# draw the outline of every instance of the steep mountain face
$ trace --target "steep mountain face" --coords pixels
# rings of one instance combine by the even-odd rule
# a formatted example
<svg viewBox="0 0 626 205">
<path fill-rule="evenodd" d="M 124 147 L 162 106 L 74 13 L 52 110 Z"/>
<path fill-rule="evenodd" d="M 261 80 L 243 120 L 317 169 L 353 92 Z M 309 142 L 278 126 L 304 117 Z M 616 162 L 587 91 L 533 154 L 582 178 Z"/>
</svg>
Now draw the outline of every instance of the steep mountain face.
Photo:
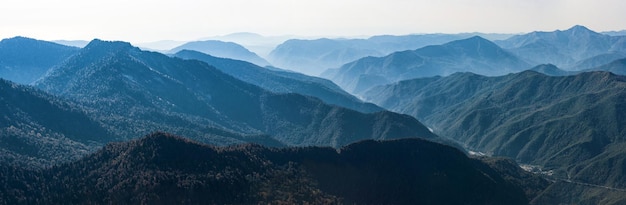
<svg viewBox="0 0 626 205">
<path fill-rule="evenodd" d="M 0 171 L 0 202 L 14 204 L 64 203 L 81 204 L 99 203 L 130 204 L 144 203 L 155 204 L 248 204 L 252 203 L 289 204 L 315 203 L 378 204 L 525 204 L 529 201 L 524 193 L 525 187 L 514 184 L 515 178 L 504 178 L 496 170 L 477 160 L 468 158 L 461 152 L 451 147 L 417 139 L 409 139 L 384 142 L 366 141 L 347 146 L 338 151 L 330 148 L 302 148 L 272 149 L 254 145 L 220 148 L 203 145 L 165 134 L 157 133 L 135 141 L 108 145 L 103 149 L 76 162 L 37 172 L 4 167 Z M 545 181 L 532 184 L 536 187 L 545 187 Z"/>
<path fill-rule="evenodd" d="M 626 187 L 625 179 L 626 173 L 620 163 L 626 160 L 622 147 L 626 144 L 626 101 L 626 77 L 606 72 L 595 72 L 583 73 L 572 76 L 552 77 L 529 71 L 520 73 L 499 77 L 487 77 L 469 73 L 462 73 L 449 76 L 410 80 L 391 85 L 377 87 L 366 93 L 366 99 L 389 109 L 417 117 L 439 134 L 459 141 L 470 149 L 493 155 L 506 156 L 511 157 L 523 163 L 539 165 L 545 170 L 553 170 L 555 177 L 601 186 L 613 187 L 622 189 Z"/>
<path fill-rule="evenodd" d="M 365 39 L 325 39 L 305 40 L 293 39 L 285 42 L 279 45 L 272 51 L 268 57 L 269 61 L 274 65 L 304 73 L 310 75 L 319 75 L 327 69 L 332 68 L 337 68 L 344 64 L 369 56 L 382 56 L 387 55 L 393 52 L 416 49 L 430 45 L 440 45 L 451 41 L 463 39 L 478 35 L 490 39 L 500 39 L 511 36 L 504 34 L 464 33 L 462 34 L 426 34 L 397 36 L 387 35 L 375 36 Z"/>
<path fill-rule="evenodd" d="M 384 57 L 367 57 L 344 65 L 332 73 L 332 76 L 325 76 L 332 80 L 350 93 L 358 94 L 374 86 L 420 77 L 443 76 L 449 75 L 456 72 L 472 72 L 487 75 L 502 75 L 507 73 L 516 72 L 529 68 L 531 66 L 489 41 L 480 37 L 476 36 L 471 38 L 455 41 L 441 45 L 431 46 L 424 47 L 413 51 L 405 51 L 393 53 Z"/>
<path fill-rule="evenodd" d="M 626 75 L 626 58 L 622 58 L 614 61 L 605 65 L 600 66 L 586 70 L 584 71 L 604 71 L 611 72 L 615 74 L 622 75 Z"/>
<path fill-rule="evenodd" d="M 497 44 L 533 64 L 553 64 L 559 67 L 564 68 L 575 69 L 578 62 L 597 56 L 613 52 L 621 52 L 626 51 L 626 47 L 618 45 L 626 38 L 622 36 L 611 36 L 598 33 L 590 30 L 583 26 L 575 26 L 567 30 L 563 31 L 559 30 L 551 32 L 534 32 L 527 34 L 515 36 L 503 41 L 496 41 Z M 591 67 L 586 67 L 581 69 L 586 69 Z"/>
<path fill-rule="evenodd" d="M 269 145 L 283 144 L 288 145 L 321 145 L 338 147 L 361 139 L 387 139 L 409 137 L 437 138 L 428 129 L 412 117 L 385 111 L 367 114 L 336 106 L 328 105 L 317 99 L 296 94 L 276 94 L 236 79 L 203 62 L 169 57 L 159 53 L 142 51 L 125 42 L 109 42 L 94 40 L 77 54 L 53 70 L 43 79 L 36 84 L 39 89 L 77 101 L 94 110 L 96 116 L 120 136 L 136 136 L 156 130 L 162 130 L 185 135 L 204 142 L 218 144 L 227 144 L 249 142 L 249 138 L 240 138 L 238 133 L 256 136 L 254 142 Z M 225 137 L 206 135 L 207 130 L 218 129 L 236 133 L 229 137 Z"/>
<path fill-rule="evenodd" d="M 19 85 L 0 79 L 0 128 L 0 164 L 15 164 L 30 167 L 41 167 L 76 159 L 83 156 L 96 147 L 102 145 L 103 141 L 109 137 L 109 133 L 98 123 L 93 120 L 77 106 L 63 101 L 33 88 Z"/>
<path fill-rule="evenodd" d="M 255 64 L 259 66 L 266 66 L 271 65 L 267 61 L 256 54 L 250 51 L 244 47 L 238 44 L 231 42 L 226 42 L 215 40 L 208 40 L 204 41 L 199 41 L 189 42 L 182 45 L 174 48 L 169 51 L 169 53 L 176 53 L 183 50 L 192 50 L 204 53 L 209 55 L 223 58 L 227 58 L 241 60 L 249 62 Z"/>
<path fill-rule="evenodd" d="M 22 37 L 14 37 L 0 41 L 0 77 L 8 80 L 22 84 L 29 84 L 43 76 L 50 68 L 61 62 L 78 51 L 78 48 L 65 46 L 59 44 Z"/>
<path fill-rule="evenodd" d="M 187 50 L 183 50 L 173 56 L 185 59 L 193 59 L 203 61 L 225 73 L 245 82 L 255 85 L 267 90 L 278 93 L 297 93 L 302 95 L 306 95 L 318 98 L 326 103 L 340 106 L 366 113 L 376 112 L 385 110 L 371 103 L 365 103 L 341 89 L 335 84 L 328 80 L 292 72 L 270 70 L 247 62 L 222 58 L 215 57 L 198 52 Z"/>
</svg>

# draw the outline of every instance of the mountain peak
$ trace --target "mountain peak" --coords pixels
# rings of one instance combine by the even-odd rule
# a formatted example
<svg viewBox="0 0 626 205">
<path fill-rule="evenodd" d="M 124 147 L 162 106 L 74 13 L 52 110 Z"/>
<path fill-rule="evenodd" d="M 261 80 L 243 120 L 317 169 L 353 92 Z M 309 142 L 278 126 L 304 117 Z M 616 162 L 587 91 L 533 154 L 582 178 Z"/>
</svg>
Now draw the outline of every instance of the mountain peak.
<svg viewBox="0 0 626 205">
<path fill-rule="evenodd" d="M 500 48 L 496 44 L 482 37 L 478 36 L 474 36 L 469 38 L 454 41 L 444 44 L 445 46 L 452 47 L 472 48 L 473 47 L 482 47 L 486 45 L 490 47 L 491 48 Z"/>
<path fill-rule="evenodd" d="M 593 31 L 584 26 L 580 25 L 576 25 L 567 30 L 565 31 L 578 32 L 593 32 Z"/>
<path fill-rule="evenodd" d="M 20 36 L 15 36 L 15 37 L 4 39 L 1 41 L 4 42 L 9 41 L 7 42 L 16 41 L 36 41 L 36 39 Z"/>
<path fill-rule="evenodd" d="M 130 49 L 134 48 L 130 43 L 121 41 L 106 41 L 99 39 L 94 39 L 88 43 L 85 47 L 86 50 L 90 50 L 96 48 L 111 50 Z"/>
</svg>

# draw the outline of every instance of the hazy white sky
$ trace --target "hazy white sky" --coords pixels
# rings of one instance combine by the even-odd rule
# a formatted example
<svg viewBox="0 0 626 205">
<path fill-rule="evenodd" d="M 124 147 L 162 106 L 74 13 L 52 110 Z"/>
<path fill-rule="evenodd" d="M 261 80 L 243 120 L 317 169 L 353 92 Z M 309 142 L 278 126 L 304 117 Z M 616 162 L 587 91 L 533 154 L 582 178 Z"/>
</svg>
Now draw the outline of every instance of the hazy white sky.
<svg viewBox="0 0 626 205">
<path fill-rule="evenodd" d="M 253 32 L 265 35 L 349 36 L 360 35 L 426 33 L 490 32 L 505 33 L 516 33 L 537 30 L 551 31 L 558 29 L 566 29 L 577 24 L 584 25 L 595 31 L 621 30 L 626 29 L 626 1 L 622 0 L 421 0 L 222 0 L 178 0 L 174 1 L 152 0 L 3 0 L 0 4 L 0 39 L 20 35 L 44 40 L 73 39 L 89 40 L 96 38 L 137 42 L 145 42 L 161 40 L 193 40 L 210 36 L 222 35 L 237 32 Z"/>
</svg>

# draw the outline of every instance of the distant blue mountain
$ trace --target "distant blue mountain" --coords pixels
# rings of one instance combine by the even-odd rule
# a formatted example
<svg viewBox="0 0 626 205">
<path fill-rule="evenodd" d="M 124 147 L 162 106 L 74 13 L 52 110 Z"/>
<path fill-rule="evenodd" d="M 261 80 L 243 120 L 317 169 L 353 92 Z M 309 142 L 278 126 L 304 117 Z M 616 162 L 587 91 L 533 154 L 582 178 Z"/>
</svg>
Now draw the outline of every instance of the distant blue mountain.
<svg viewBox="0 0 626 205">
<path fill-rule="evenodd" d="M 295 39 L 289 40 L 277 46 L 268 56 L 268 60 L 274 65 L 280 67 L 289 69 L 309 75 L 319 75 L 327 69 L 332 68 L 337 68 L 342 65 L 364 57 L 373 56 L 378 57 L 387 55 L 393 52 L 416 49 L 430 45 L 437 45 L 460 39 L 468 38 L 475 35 L 488 36 L 496 38 L 502 38 L 502 36 L 494 34 L 466 33 L 464 34 L 428 34 L 397 36 L 386 35 L 378 36 L 374 36 L 367 39 L 329 39 L 301 40 Z"/>
<path fill-rule="evenodd" d="M 255 64 L 259 66 L 266 66 L 271 65 L 266 60 L 260 57 L 256 54 L 250 51 L 244 47 L 238 44 L 230 42 L 226 42 L 215 40 L 208 40 L 204 41 L 199 41 L 189 42 L 182 45 L 174 48 L 169 51 L 169 53 L 175 53 L 184 50 L 192 50 L 204 53 L 209 55 L 223 58 L 227 58 L 246 61 Z"/>
<path fill-rule="evenodd" d="M 611 36 L 598 33 L 591 30 L 583 26 L 575 26 L 567 30 L 561 31 L 559 30 L 551 32 L 534 32 L 527 34 L 514 36 L 506 40 L 500 41 L 496 41 L 497 44 L 522 58 L 532 64 L 553 64 L 559 67 L 571 70 L 578 70 L 590 68 L 590 67 L 585 68 L 578 65 L 585 61 L 592 62 L 595 60 L 589 60 L 601 56 L 606 59 L 606 54 L 616 52 L 626 52 L 626 37 L 622 36 Z M 616 59 L 608 59 L 609 62 Z M 621 58 L 619 55 L 613 57 Z M 597 66 L 598 64 L 589 66 Z"/>
<path fill-rule="evenodd" d="M 529 70 L 544 74 L 550 76 L 561 76 L 572 75 L 576 73 L 576 72 L 567 71 L 560 69 L 554 65 L 550 64 L 540 64 L 542 65 L 538 65 L 530 69 Z"/>
<path fill-rule="evenodd" d="M 605 71 L 613 73 L 619 75 L 626 75 L 626 58 L 622 58 L 611 62 L 604 65 L 589 69 L 583 70 L 586 71 Z"/>
<path fill-rule="evenodd" d="M 446 76 L 456 72 L 472 72 L 489 76 L 518 72 L 532 67 L 514 55 L 502 49 L 492 42 L 481 37 L 476 36 L 466 39 L 454 41 L 441 45 L 428 46 L 415 50 L 396 52 L 384 57 L 367 57 L 344 65 L 338 69 L 328 71 L 322 76 L 329 78 L 349 92 L 357 94 L 375 86 L 419 77 Z"/>
<path fill-rule="evenodd" d="M 52 67 L 60 63 L 64 60 L 78 51 L 79 49 L 75 47 L 66 46 L 50 42 L 37 40 L 23 37 L 14 37 L 0 41 L 0 77 L 8 80 L 22 84 L 30 84 L 41 77 Z"/>
</svg>

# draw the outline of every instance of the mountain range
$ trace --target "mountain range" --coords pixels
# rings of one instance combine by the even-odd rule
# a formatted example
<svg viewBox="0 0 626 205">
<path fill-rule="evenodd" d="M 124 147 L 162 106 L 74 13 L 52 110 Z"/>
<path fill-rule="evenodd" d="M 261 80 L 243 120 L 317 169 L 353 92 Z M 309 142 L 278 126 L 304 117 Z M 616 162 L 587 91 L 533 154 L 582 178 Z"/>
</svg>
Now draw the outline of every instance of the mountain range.
<svg viewBox="0 0 626 205">
<path fill-rule="evenodd" d="M 600 186 L 621 189 L 626 188 L 626 172 L 620 164 L 626 160 L 626 154 L 622 148 L 626 145 L 626 127 L 623 126 L 626 121 L 626 77 L 606 72 L 589 72 L 566 76 L 548 76 L 531 71 L 525 71 L 520 73 L 497 77 L 488 77 L 470 73 L 460 73 L 445 77 L 420 78 L 374 88 L 364 94 L 364 98 L 391 110 L 412 115 L 422 121 L 439 135 L 456 140 L 468 149 L 494 156 L 507 156 L 525 164 L 537 165 L 544 170 L 552 170 L 553 177 Z M 576 200 L 600 203 L 594 199 L 608 192 L 596 192 L 577 196 Z M 574 196 L 549 192 L 544 197 L 559 197 L 566 198 Z"/>
<path fill-rule="evenodd" d="M 234 78 L 203 62 L 169 57 L 160 53 L 143 51 L 124 42 L 108 42 L 94 39 L 90 44 L 49 72 L 46 77 L 35 83 L 36 87 L 45 91 L 79 103 L 92 109 L 96 118 L 106 124 L 118 136 L 136 136 L 156 130 L 161 130 L 183 135 L 203 142 L 215 144 L 228 144 L 246 142 L 253 142 L 269 145 L 312 145 L 337 147 L 363 139 L 386 139 L 412 137 L 438 138 L 418 121 L 411 117 L 386 111 L 366 114 L 341 107 L 329 105 L 318 99 L 293 93 L 285 94 L 273 93 Z M 257 137 L 249 138 L 225 138 L 205 135 L 205 131 L 213 129 L 224 130 L 240 135 L 251 135 Z"/>
<path fill-rule="evenodd" d="M 330 148 L 293 148 L 275 149 L 254 145 L 244 145 L 229 147 L 214 147 L 196 143 L 183 138 L 156 132 L 140 139 L 122 143 L 109 144 L 99 151 L 74 162 L 38 171 L 31 171 L 13 167 L 0 166 L 0 204 L 89 204 L 93 203 L 134 204 L 144 203 L 155 204 L 232 204 L 267 203 L 274 204 L 327 203 L 377 204 L 527 204 L 530 196 L 524 191 L 545 188 L 548 182 L 524 173 L 519 167 L 506 165 L 507 161 L 485 163 L 468 157 L 454 148 L 418 139 L 408 139 L 383 142 L 367 141 L 356 143 L 337 150 Z M 495 170 L 504 167 L 514 168 L 508 173 L 522 173 L 522 175 L 499 175 L 505 170 Z M 534 182 L 522 185 L 515 182 L 521 179 Z M 493 169 L 489 164 L 501 164 Z"/>
<path fill-rule="evenodd" d="M 341 38 L 333 39 L 325 38 L 308 40 L 302 39 L 294 39 L 288 40 L 278 46 L 268 55 L 267 59 L 274 65 L 280 67 L 289 69 L 309 75 L 316 76 L 320 74 L 327 69 L 332 68 L 337 68 L 344 64 L 369 56 L 382 56 L 387 55 L 393 52 L 416 49 L 430 45 L 437 45 L 478 35 L 496 39 L 500 39 L 509 35 L 501 34 L 463 33 L 461 34 L 421 34 L 398 36 L 387 35 L 375 36 L 366 39 L 350 38 Z"/>
<path fill-rule="evenodd" d="M 187 50 L 183 50 L 174 54 L 175 57 L 199 60 L 213 66 L 223 72 L 245 82 L 255 85 L 272 92 L 281 93 L 297 93 L 303 95 L 307 95 L 318 98 L 326 103 L 340 106 L 366 113 L 381 111 L 384 109 L 370 103 L 366 103 L 351 95 L 329 80 L 324 79 L 293 72 L 274 70 L 267 69 L 248 62 L 223 58 L 214 57 L 203 53 Z"/>
<path fill-rule="evenodd" d="M 530 68 L 531 66 L 514 55 L 502 49 L 492 42 L 481 37 L 476 36 L 466 39 L 454 41 L 441 45 L 428 46 L 415 50 L 396 52 L 384 57 L 367 57 L 344 65 L 337 69 L 328 69 L 322 76 L 332 80 L 346 90 L 354 94 L 358 94 L 374 86 L 420 77 L 444 76 L 459 72 L 472 72 L 487 75 L 502 75 L 507 73 L 516 72 Z"/>
<path fill-rule="evenodd" d="M 244 47 L 238 44 L 231 42 L 226 42 L 215 40 L 206 40 L 204 41 L 197 41 L 189 42 L 171 49 L 168 53 L 176 53 L 183 50 L 192 50 L 204 53 L 210 55 L 218 57 L 234 59 L 246 61 L 255 64 L 259 66 L 266 66 L 271 65 L 267 61 L 256 54 L 250 51 Z"/>
<path fill-rule="evenodd" d="M 94 40 L 89 42 L 71 41 L 48 42 L 18 36 L 0 42 L 0 204 L 308 204 L 626 204 L 626 126 L 626 37 L 617 33 L 598 33 L 579 25 L 563 31 L 534 32 L 512 36 L 476 34 L 435 34 L 396 36 L 376 36 L 366 39 L 343 39 L 289 40 L 278 46 L 270 56 L 274 67 L 252 52 L 232 42 L 245 42 L 267 52 L 270 44 L 276 45 L 287 36 L 272 38 L 250 33 L 240 33 L 193 42 L 163 53 L 142 50 L 126 42 Z M 327 68 L 321 78 L 312 76 Z M 86 43 L 78 47 L 61 44 Z M 173 41 L 156 43 L 183 43 Z"/>
<path fill-rule="evenodd" d="M 571 28 L 563 31 L 559 30 L 550 32 L 533 32 L 526 34 L 514 36 L 505 40 L 495 41 L 498 45 L 532 64 L 553 64 L 559 67 L 571 70 L 580 70 L 605 64 L 617 59 L 626 57 L 626 36 L 611 36 L 595 32 L 583 26 L 575 26 Z M 584 67 L 576 65 L 584 61 L 591 62 L 598 61 L 593 64 L 589 64 Z"/>
<path fill-rule="evenodd" d="M 78 51 L 79 48 L 60 45 L 60 44 L 23 37 L 16 37 L 12 38 L 4 39 L 0 42 L 0 77 L 15 82 L 23 84 L 28 84 L 33 82 L 43 76 L 50 68 L 64 60 Z"/>
</svg>

